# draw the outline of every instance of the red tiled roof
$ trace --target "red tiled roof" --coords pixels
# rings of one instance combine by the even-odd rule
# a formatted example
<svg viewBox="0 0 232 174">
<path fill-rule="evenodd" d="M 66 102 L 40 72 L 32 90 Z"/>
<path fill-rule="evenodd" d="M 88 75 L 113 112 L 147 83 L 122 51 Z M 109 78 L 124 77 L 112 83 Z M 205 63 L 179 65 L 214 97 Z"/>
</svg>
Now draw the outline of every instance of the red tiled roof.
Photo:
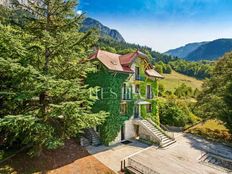
<svg viewBox="0 0 232 174">
<path fill-rule="evenodd" d="M 101 50 L 97 50 L 97 52 L 89 58 L 92 59 L 96 59 L 96 58 L 102 62 L 108 69 L 114 71 L 118 71 L 128 73 L 133 73 L 133 69 L 132 71 L 129 66 L 123 66 L 120 62 L 120 58 L 119 60 L 120 55 L 118 54 L 112 53 L 105 51 Z"/>
<path fill-rule="evenodd" d="M 127 53 L 129 54 L 122 55 L 119 57 L 120 61 L 121 64 L 124 65 L 128 65 L 132 63 L 136 57 L 139 57 L 137 56 L 147 59 L 147 56 L 143 53 L 139 51 L 137 51 L 133 53 Z"/>
<path fill-rule="evenodd" d="M 124 65 L 129 65 L 133 60 L 135 56 L 136 58 L 137 52 L 133 52 L 135 53 L 130 53 L 123 55 L 122 55 L 119 57 L 120 61 L 121 64 Z"/>
<path fill-rule="evenodd" d="M 133 62 L 135 58 L 139 56 L 140 57 L 147 59 L 147 56 L 144 54 L 138 51 L 134 52 L 135 53 L 130 53 L 123 55 L 116 54 L 101 50 L 97 50 L 96 53 L 90 56 L 90 59 L 97 59 L 105 65 L 109 70 L 122 72 L 127 73 L 134 73 L 132 69 L 130 67 L 131 63 Z M 153 69 L 148 69 L 147 71 L 146 69 L 146 74 L 151 77 L 153 77 L 164 78 L 160 74 Z M 150 66 L 151 68 L 153 67 L 151 66 Z"/>
<path fill-rule="evenodd" d="M 153 69 L 148 69 L 145 71 L 148 76 L 160 78 L 165 78 Z"/>
</svg>

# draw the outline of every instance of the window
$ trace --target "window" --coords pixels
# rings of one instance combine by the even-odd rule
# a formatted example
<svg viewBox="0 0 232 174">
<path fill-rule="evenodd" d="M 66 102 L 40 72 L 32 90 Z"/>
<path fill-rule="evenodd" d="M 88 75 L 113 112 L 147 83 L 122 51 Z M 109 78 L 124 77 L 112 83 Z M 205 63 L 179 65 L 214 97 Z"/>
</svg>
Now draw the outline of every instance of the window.
<svg viewBox="0 0 232 174">
<path fill-rule="evenodd" d="M 123 85 L 122 94 L 122 99 L 125 100 L 126 98 L 126 94 L 127 90 L 125 82 Z"/>
<path fill-rule="evenodd" d="M 124 82 L 122 89 L 122 100 L 131 100 L 132 94 L 132 86 L 125 85 L 127 84 L 125 83 Z"/>
<path fill-rule="evenodd" d="M 139 76 L 140 72 L 139 67 L 135 67 L 135 80 L 140 80 L 140 74 Z"/>
<path fill-rule="evenodd" d="M 146 105 L 146 107 L 147 113 L 151 113 L 152 111 L 152 106 L 153 105 L 150 104 Z"/>
<path fill-rule="evenodd" d="M 120 114 L 125 115 L 127 112 L 127 104 L 125 103 L 121 103 L 120 106 Z"/>
<path fill-rule="evenodd" d="M 97 64 L 96 66 L 97 70 L 100 70 L 101 67 L 100 64 Z"/>
<path fill-rule="evenodd" d="M 137 118 L 139 118 L 140 112 L 140 108 L 138 107 L 141 107 L 137 104 L 136 106 L 135 104 L 134 111 L 134 116 L 135 120 Z"/>
<path fill-rule="evenodd" d="M 151 85 L 147 85 L 146 92 L 147 99 L 152 99 L 152 90 Z"/>
<path fill-rule="evenodd" d="M 140 86 L 141 85 L 137 84 L 135 86 L 135 93 L 138 94 L 140 93 Z"/>
</svg>

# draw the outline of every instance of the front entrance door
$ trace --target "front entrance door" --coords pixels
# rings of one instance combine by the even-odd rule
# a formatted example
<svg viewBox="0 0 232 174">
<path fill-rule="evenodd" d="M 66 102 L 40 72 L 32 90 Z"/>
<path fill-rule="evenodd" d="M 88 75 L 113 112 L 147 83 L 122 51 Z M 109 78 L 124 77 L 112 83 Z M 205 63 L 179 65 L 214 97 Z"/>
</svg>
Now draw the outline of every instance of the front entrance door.
<svg viewBox="0 0 232 174">
<path fill-rule="evenodd" d="M 139 105 L 137 105 L 139 104 L 135 105 L 134 118 L 139 118 Z"/>
<path fill-rule="evenodd" d="M 136 137 L 139 137 L 139 125 L 135 125 L 135 131 Z"/>
<path fill-rule="evenodd" d="M 125 129 L 124 125 L 122 126 L 121 127 L 121 141 L 125 140 Z"/>
</svg>

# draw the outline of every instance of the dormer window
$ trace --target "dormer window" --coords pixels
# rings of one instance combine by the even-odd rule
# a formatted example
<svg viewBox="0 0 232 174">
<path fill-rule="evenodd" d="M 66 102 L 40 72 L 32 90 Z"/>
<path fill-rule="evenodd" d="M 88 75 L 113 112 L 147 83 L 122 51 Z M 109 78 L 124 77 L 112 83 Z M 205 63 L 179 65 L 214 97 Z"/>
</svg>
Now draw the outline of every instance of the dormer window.
<svg viewBox="0 0 232 174">
<path fill-rule="evenodd" d="M 139 67 L 135 67 L 135 80 L 140 80 L 140 72 Z"/>
</svg>

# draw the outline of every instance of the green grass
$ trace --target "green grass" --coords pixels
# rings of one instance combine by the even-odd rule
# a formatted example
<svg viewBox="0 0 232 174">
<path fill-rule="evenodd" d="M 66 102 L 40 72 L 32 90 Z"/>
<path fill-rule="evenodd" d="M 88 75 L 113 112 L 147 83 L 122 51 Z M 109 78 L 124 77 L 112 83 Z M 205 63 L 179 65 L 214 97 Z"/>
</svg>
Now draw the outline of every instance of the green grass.
<svg viewBox="0 0 232 174">
<path fill-rule="evenodd" d="M 208 120 L 206 122 L 200 123 L 197 125 L 193 127 L 188 130 L 187 131 L 187 132 L 198 135 L 202 136 L 202 137 L 216 141 L 231 142 L 232 140 L 232 135 L 230 131 L 225 125 L 222 121 L 215 119 L 212 119 Z"/>
<path fill-rule="evenodd" d="M 196 128 L 204 128 L 214 130 L 227 131 L 228 133 L 229 129 L 226 128 L 222 121 L 216 120 L 217 119 L 212 119 L 210 120 L 209 120 L 202 124 L 197 125 Z"/>
<path fill-rule="evenodd" d="M 166 90 L 173 91 L 179 86 L 183 83 L 184 83 L 188 86 L 192 87 L 193 89 L 198 88 L 200 91 L 203 81 L 199 80 L 198 80 L 195 78 L 178 73 L 177 72 L 173 70 L 171 74 L 163 74 L 165 78 L 159 81 L 159 83 L 164 85 L 165 89 Z"/>
</svg>

